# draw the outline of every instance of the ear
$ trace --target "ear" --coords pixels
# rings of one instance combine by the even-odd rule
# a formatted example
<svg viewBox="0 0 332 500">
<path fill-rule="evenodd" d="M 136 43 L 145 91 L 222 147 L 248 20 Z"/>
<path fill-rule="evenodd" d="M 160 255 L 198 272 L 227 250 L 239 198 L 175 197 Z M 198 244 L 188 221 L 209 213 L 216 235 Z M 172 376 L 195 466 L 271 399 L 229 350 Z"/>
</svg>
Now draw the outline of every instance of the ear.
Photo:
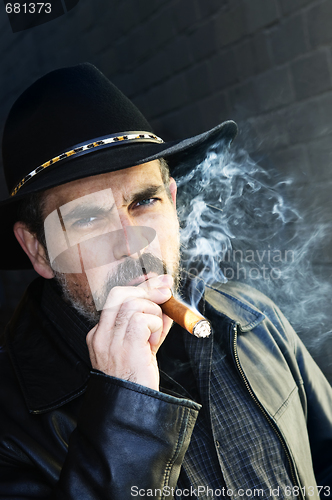
<svg viewBox="0 0 332 500">
<path fill-rule="evenodd" d="M 29 258 L 36 272 L 43 277 L 47 279 L 50 279 L 54 277 L 53 271 L 49 264 L 44 247 L 43 247 L 34 234 L 29 231 L 24 223 L 19 221 L 14 224 L 14 233 L 19 243 Z"/>
<path fill-rule="evenodd" d="M 175 207 L 176 207 L 176 202 L 177 186 L 176 181 L 173 179 L 175 178 L 170 177 L 170 181 L 169 186 L 170 193 Z"/>
</svg>

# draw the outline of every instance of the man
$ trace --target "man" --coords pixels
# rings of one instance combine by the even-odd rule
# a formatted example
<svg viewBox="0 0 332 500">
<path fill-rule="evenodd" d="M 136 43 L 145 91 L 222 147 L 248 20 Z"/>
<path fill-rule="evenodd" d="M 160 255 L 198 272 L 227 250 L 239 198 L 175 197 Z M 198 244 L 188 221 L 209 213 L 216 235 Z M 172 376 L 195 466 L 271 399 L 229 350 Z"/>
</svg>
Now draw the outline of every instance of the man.
<svg viewBox="0 0 332 500">
<path fill-rule="evenodd" d="M 33 84 L 15 103 L 6 122 L 3 143 L 4 168 L 11 197 L 1 204 L 7 268 L 20 268 L 30 263 L 41 277 L 31 284 L 7 329 L 1 354 L 0 475 L 0 497 L 15 499 L 40 498 L 64 499 L 195 498 L 241 497 L 286 498 L 329 498 L 332 481 L 332 389 L 276 306 L 256 291 L 234 284 L 207 286 L 197 307 L 212 323 L 212 336 L 202 339 L 194 337 L 163 314 L 161 306 L 174 292 L 189 301 L 190 277 L 179 283 L 179 236 L 176 212 L 176 182 L 169 175 L 178 164 L 189 158 L 198 159 L 216 140 L 228 145 L 237 133 L 235 123 L 227 122 L 198 137 L 168 144 L 154 135 L 144 117 L 95 67 L 85 64 L 52 72 Z"/>
</svg>

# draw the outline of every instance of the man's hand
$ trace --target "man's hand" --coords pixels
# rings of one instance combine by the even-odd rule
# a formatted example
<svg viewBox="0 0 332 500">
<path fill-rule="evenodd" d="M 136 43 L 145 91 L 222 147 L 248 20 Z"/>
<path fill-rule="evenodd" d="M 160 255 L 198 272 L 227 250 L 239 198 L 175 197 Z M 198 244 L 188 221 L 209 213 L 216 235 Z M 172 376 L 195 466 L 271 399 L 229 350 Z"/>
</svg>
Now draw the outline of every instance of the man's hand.
<svg viewBox="0 0 332 500">
<path fill-rule="evenodd" d="M 171 297 L 172 276 L 162 275 L 148 280 L 138 286 L 129 286 L 115 287 L 110 291 L 98 324 L 88 333 L 86 340 L 88 346 L 92 367 L 112 376 L 131 381 L 159 391 L 159 374 L 156 357 L 157 352 L 169 330 L 172 322 L 167 316 L 163 315 L 162 311 L 158 304 L 162 304 Z"/>
</svg>

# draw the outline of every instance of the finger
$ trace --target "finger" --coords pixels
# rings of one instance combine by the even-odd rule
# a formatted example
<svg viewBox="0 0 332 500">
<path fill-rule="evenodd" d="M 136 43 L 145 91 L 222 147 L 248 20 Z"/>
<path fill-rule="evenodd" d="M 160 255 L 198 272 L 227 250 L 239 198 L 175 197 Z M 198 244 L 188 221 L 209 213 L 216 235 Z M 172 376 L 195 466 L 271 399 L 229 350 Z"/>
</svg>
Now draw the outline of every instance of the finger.
<svg viewBox="0 0 332 500">
<path fill-rule="evenodd" d="M 105 345 L 110 342 L 109 337 L 112 331 L 113 343 L 117 341 L 121 342 L 131 317 L 134 312 L 140 310 L 146 313 L 153 314 L 159 316 L 161 315 L 161 310 L 155 303 L 162 303 L 170 298 L 171 294 L 169 289 L 161 288 L 157 289 L 152 287 L 164 286 L 165 284 L 171 285 L 173 281 L 172 277 L 168 275 L 161 275 L 161 276 L 150 279 L 150 287 L 149 291 L 145 285 L 137 287 L 114 287 L 109 294 L 98 325 L 90 331 L 87 338 L 87 342 L 91 359 L 95 357 L 95 351 L 100 350 L 100 346 Z M 145 298 L 150 299 L 142 303 L 141 300 Z M 94 338 L 98 334 L 97 339 Z M 109 307 L 110 303 L 113 306 Z"/>
<path fill-rule="evenodd" d="M 150 278 L 144 281 L 137 287 L 141 288 L 145 288 L 149 290 L 153 288 L 165 287 L 170 288 L 173 286 L 174 281 L 172 276 L 168 274 L 163 274 L 165 275 L 161 275 L 154 277 Z"/>
<path fill-rule="evenodd" d="M 162 311 L 159 305 L 147 299 L 137 298 L 123 303 L 118 313 L 116 320 L 113 335 L 121 337 L 127 334 L 129 338 L 132 332 L 135 337 L 135 339 L 140 337 L 140 333 L 139 332 L 144 328 L 145 322 L 143 321 L 147 315 L 157 317 L 162 321 Z M 136 321 L 140 316 L 143 322 L 141 325 Z"/>
<path fill-rule="evenodd" d="M 163 326 L 163 322 L 161 317 L 154 314 L 145 313 L 139 312 L 135 312 L 132 316 L 129 323 L 127 328 L 126 333 L 124 340 L 124 344 L 129 343 L 132 348 L 137 343 L 140 347 L 145 342 L 150 341 L 151 336 L 154 335 L 155 337 L 154 341 L 158 342 L 158 337 L 160 338 Z"/>
<path fill-rule="evenodd" d="M 140 357 L 140 353 L 146 355 L 146 347 L 152 334 L 154 334 L 157 342 L 161 335 L 163 324 L 162 318 L 154 314 L 144 313 L 136 310 L 131 316 L 129 321 L 120 325 L 121 334 L 118 333 L 119 328 L 115 327 L 112 332 L 105 335 L 105 330 L 101 329 L 96 332 L 90 347 L 93 354 L 91 361 L 93 366 L 98 366 L 106 369 L 110 366 L 121 371 L 124 365 L 128 365 L 135 366 Z M 155 304 L 147 305 L 147 309 L 154 308 L 161 309 Z"/>
<path fill-rule="evenodd" d="M 164 302 L 170 298 L 171 294 L 169 288 L 173 283 L 173 278 L 169 275 L 163 275 L 149 279 L 149 285 L 145 282 L 138 286 L 120 287 L 115 287 L 110 291 L 103 309 L 99 323 L 108 324 L 114 323 L 116 317 L 122 304 L 126 301 L 132 300 L 135 298 L 147 298 L 152 301 L 159 304 Z"/>
<path fill-rule="evenodd" d="M 92 365 L 94 365 L 96 361 L 96 357 L 95 354 L 93 347 L 93 342 L 95 333 L 98 327 L 98 324 L 97 324 L 89 331 L 86 337 L 86 341 L 89 352 L 89 355 Z"/>
<path fill-rule="evenodd" d="M 173 284 L 173 280 L 172 276 L 168 275 L 161 275 L 149 279 L 137 286 L 126 286 L 116 287 L 112 288 L 107 298 L 104 308 L 116 308 L 120 304 L 126 299 L 130 299 L 130 297 L 146 297 L 148 293 L 155 289 L 166 288 L 171 288 Z"/>
<path fill-rule="evenodd" d="M 168 300 L 172 295 L 171 290 L 170 290 L 173 285 L 174 281 L 172 275 L 159 275 L 161 276 L 151 278 L 140 284 L 137 288 L 147 289 L 147 298 L 158 304 L 161 304 Z"/>
<path fill-rule="evenodd" d="M 134 308 L 134 301 L 141 298 L 147 298 L 147 292 L 145 289 L 136 287 L 121 287 L 113 287 L 108 296 L 101 315 L 99 322 L 99 326 L 107 329 L 112 327 L 114 325 L 120 309 L 124 302 L 132 302 Z"/>
<path fill-rule="evenodd" d="M 126 336 L 132 340 L 147 341 L 149 337 L 150 333 L 143 329 L 141 325 L 135 323 L 132 319 L 135 314 L 142 313 L 144 318 L 145 315 L 152 315 L 159 318 L 162 322 L 162 312 L 160 307 L 155 303 L 149 300 L 140 297 L 130 298 L 132 300 L 124 301 L 118 311 L 113 322 L 109 319 L 114 315 L 111 313 L 104 317 L 104 321 L 99 323 L 98 327 L 93 334 L 92 345 L 93 350 L 102 350 L 107 345 L 114 349 L 121 346 Z M 134 323 L 136 329 L 132 328 Z"/>
<path fill-rule="evenodd" d="M 158 304 L 162 304 L 171 298 L 172 294 L 170 288 L 166 288 L 162 287 L 163 288 L 155 288 L 147 292 L 147 299 Z"/>
</svg>

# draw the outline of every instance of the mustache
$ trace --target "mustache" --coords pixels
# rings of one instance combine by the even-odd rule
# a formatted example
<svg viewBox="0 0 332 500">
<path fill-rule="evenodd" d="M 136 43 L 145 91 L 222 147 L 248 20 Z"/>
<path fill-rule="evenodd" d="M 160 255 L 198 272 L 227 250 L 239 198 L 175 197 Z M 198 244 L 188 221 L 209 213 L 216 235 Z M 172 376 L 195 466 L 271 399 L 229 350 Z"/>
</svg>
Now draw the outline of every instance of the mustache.
<svg viewBox="0 0 332 500">
<path fill-rule="evenodd" d="M 101 296 L 95 299 L 97 309 L 101 309 L 104 304 L 109 293 L 114 286 L 125 286 L 132 280 L 140 277 L 149 273 L 154 272 L 158 275 L 165 274 L 167 273 L 167 265 L 162 260 L 150 253 L 144 253 L 137 259 L 135 259 L 128 257 L 117 267 L 116 272 L 110 272 L 107 277 Z"/>
</svg>

